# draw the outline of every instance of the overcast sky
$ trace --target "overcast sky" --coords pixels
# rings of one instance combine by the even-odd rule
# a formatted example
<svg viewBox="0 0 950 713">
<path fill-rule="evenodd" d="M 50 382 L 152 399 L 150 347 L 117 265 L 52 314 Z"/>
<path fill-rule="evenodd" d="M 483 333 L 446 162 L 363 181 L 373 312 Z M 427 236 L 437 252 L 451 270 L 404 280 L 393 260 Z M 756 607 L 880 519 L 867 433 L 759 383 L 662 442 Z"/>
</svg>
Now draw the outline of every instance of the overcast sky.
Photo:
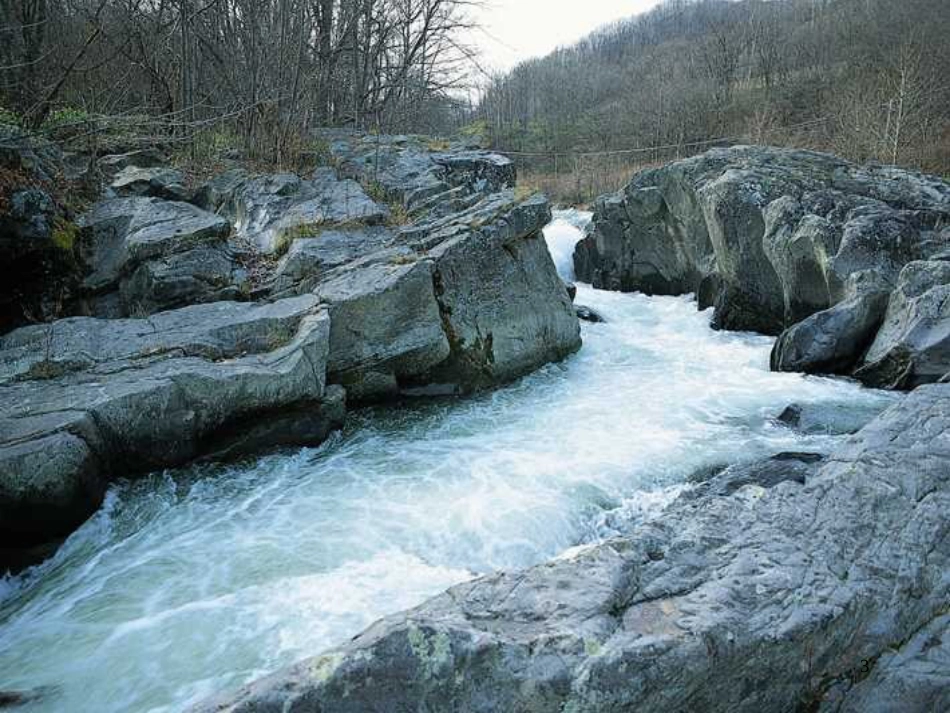
<svg viewBox="0 0 950 713">
<path fill-rule="evenodd" d="M 498 70 L 509 69 L 522 60 L 547 54 L 557 47 L 570 44 L 604 24 L 640 13 L 659 4 L 660 0 L 484 0 L 484 7 L 473 14 L 484 29 L 476 34 L 476 42 L 481 50 L 486 68 Z"/>
</svg>

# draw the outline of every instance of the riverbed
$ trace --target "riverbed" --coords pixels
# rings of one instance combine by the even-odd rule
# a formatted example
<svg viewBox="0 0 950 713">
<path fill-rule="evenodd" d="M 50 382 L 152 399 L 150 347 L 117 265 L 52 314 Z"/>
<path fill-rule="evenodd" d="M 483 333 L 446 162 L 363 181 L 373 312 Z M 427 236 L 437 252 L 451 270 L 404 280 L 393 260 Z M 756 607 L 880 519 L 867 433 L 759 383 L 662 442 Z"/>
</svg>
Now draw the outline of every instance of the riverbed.
<svg viewBox="0 0 950 713">
<path fill-rule="evenodd" d="M 604 324 L 584 324 L 582 351 L 509 386 L 468 399 L 409 403 L 353 413 L 345 430 L 319 448 L 283 452 L 235 465 L 208 465 L 166 472 L 112 487 L 101 510 L 67 541 L 54 558 L 22 575 L 0 580 L 0 690 L 35 690 L 38 699 L 17 711 L 176 711 L 215 692 L 243 683 L 352 637 L 378 617 L 413 606 L 452 585 L 493 570 L 529 566 L 626 529 L 639 519 L 661 516 L 662 506 L 680 493 L 697 470 L 785 451 L 827 451 L 837 436 L 802 436 L 774 420 L 789 403 L 843 405 L 870 417 L 894 398 L 847 381 L 768 372 L 770 337 L 712 331 L 709 312 L 700 313 L 692 299 L 606 293 L 579 284 L 577 300 L 607 318 Z M 584 215 L 561 213 L 545 233 L 560 272 L 570 279 L 570 253 Z"/>
</svg>

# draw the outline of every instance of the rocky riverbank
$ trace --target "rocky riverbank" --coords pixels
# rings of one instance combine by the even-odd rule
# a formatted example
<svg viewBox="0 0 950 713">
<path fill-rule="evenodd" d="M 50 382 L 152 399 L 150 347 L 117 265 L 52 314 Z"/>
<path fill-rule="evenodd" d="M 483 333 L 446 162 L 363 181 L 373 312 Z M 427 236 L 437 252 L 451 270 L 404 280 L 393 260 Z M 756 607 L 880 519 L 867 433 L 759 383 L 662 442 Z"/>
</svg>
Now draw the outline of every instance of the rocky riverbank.
<svg viewBox="0 0 950 713">
<path fill-rule="evenodd" d="M 581 332 L 569 298 L 539 233 L 551 215 L 545 198 L 514 195 L 515 169 L 505 157 L 464 146 L 431 148 L 427 140 L 407 137 L 372 138 L 340 133 L 332 136 L 332 163 L 303 178 L 295 174 L 256 175 L 237 167 L 189 190 L 181 172 L 156 165 L 148 152 L 99 160 L 114 171 L 101 199 L 76 221 L 75 245 L 58 245 L 51 221 L 19 224 L 6 235 L 14 245 L 32 241 L 27 256 L 66 250 L 75 261 L 75 286 L 62 310 L 79 316 L 14 329 L 0 338 L 0 531 L 8 547 L 29 547 L 67 533 L 96 510 L 110 481 L 203 458 L 234 457 L 282 446 L 317 444 L 342 423 L 346 405 L 422 395 L 459 394 L 502 384 L 578 349 Z"/>
<path fill-rule="evenodd" d="M 950 184 L 937 178 L 883 166 L 859 166 L 826 154 L 761 147 L 724 148 L 639 174 L 621 192 L 598 200 L 592 233 L 575 251 L 577 278 L 601 288 L 655 294 L 697 294 L 701 308 L 714 307 L 718 327 L 781 335 L 773 353 L 773 369 L 851 375 L 874 387 L 905 389 L 939 380 L 950 371 L 950 313 L 946 297 L 950 284 Z"/>
<path fill-rule="evenodd" d="M 654 520 L 630 523 L 622 536 L 527 571 L 498 573 L 454 588 L 410 612 L 385 619 L 345 645 L 199 708 L 202 712 L 259 713 L 274 711 L 458 710 L 473 711 L 797 711 L 848 712 L 945 710 L 950 701 L 948 617 L 950 553 L 950 385 L 922 387 L 838 447 L 829 458 L 787 457 L 723 472 L 680 498 Z"/>
<path fill-rule="evenodd" d="M 498 573 L 452 589 L 414 610 L 381 621 L 347 644 L 200 707 L 205 712 L 418 710 L 721 711 L 933 711 L 950 707 L 948 623 L 950 544 L 946 513 L 950 500 L 950 386 L 922 386 L 827 455 L 779 454 L 770 460 L 711 472 L 653 520 L 626 522 L 621 536 L 527 571 Z M 592 232 L 574 254 L 578 278 L 604 288 L 665 294 L 698 293 L 702 306 L 714 306 L 719 327 L 783 333 L 772 356 L 775 368 L 858 374 L 868 383 L 903 389 L 938 380 L 950 370 L 944 351 L 944 251 L 950 187 L 938 180 L 888 169 L 864 169 L 818 154 L 752 148 L 720 150 L 638 176 L 623 193 L 600 200 Z M 791 407 L 780 419 L 794 428 L 837 429 L 842 415 L 825 424 Z"/>
</svg>

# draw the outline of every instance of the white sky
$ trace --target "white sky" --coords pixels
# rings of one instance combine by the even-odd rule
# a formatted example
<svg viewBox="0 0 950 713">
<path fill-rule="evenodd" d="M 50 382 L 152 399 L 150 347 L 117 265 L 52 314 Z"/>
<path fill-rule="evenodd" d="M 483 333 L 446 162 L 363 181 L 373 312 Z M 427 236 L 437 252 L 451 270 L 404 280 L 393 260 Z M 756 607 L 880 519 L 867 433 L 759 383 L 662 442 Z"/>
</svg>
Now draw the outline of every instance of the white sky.
<svg viewBox="0 0 950 713">
<path fill-rule="evenodd" d="M 486 69 L 503 70 L 509 69 L 522 60 L 548 54 L 557 47 L 570 44 L 609 22 L 641 13 L 659 4 L 661 0 L 483 0 L 484 6 L 471 14 L 484 28 L 476 33 L 476 42 L 482 53 L 482 61 Z"/>
</svg>

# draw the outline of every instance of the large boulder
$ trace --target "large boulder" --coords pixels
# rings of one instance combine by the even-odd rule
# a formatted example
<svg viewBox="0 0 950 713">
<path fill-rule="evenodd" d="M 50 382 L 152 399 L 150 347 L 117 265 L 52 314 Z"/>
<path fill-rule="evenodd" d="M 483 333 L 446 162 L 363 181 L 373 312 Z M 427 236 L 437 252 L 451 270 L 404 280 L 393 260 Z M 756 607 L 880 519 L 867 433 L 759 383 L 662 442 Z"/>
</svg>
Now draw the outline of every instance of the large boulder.
<svg viewBox="0 0 950 713">
<path fill-rule="evenodd" d="M 246 290 L 243 275 L 226 242 L 232 228 L 226 219 L 186 203 L 143 197 L 108 199 L 97 204 L 79 220 L 81 235 L 81 253 L 88 269 L 83 285 L 92 314 L 106 317 L 139 316 L 196 303 L 239 299 Z"/>
<path fill-rule="evenodd" d="M 350 266 L 320 284 L 315 293 L 329 305 L 331 319 L 330 350 L 328 361 L 328 377 L 331 382 L 343 384 L 354 400 L 366 400 L 398 395 L 401 389 L 425 378 L 429 371 L 446 360 L 451 354 L 450 345 L 445 333 L 433 283 L 434 263 L 430 260 L 400 260 L 369 261 Z"/>
<path fill-rule="evenodd" d="M 341 646 L 197 708 L 204 712 L 261 713 L 276 711 L 456 710 L 473 711 L 704 711 L 708 713 L 808 710 L 900 710 L 906 713 L 925 713 L 950 707 L 950 673 L 945 666 L 950 557 L 946 512 L 950 504 L 950 384 L 921 387 L 836 450 L 827 461 L 801 476 L 766 478 L 739 487 L 713 488 L 703 497 L 677 499 L 662 516 L 637 522 L 628 533 L 525 571 L 496 573 L 455 587 L 415 609 L 382 620 Z"/>
<path fill-rule="evenodd" d="M 313 291 L 331 307 L 330 382 L 344 384 L 354 401 L 375 400 L 399 395 L 464 393 L 504 383 L 573 352 L 581 345 L 578 322 L 540 233 L 551 217 L 548 203 L 542 196 L 518 201 L 511 190 L 488 195 L 468 210 L 392 230 L 384 228 L 360 228 L 328 231 L 315 238 L 299 238 L 279 264 L 273 290 L 280 295 Z"/>
<path fill-rule="evenodd" d="M 908 264 L 901 272 L 897 287 L 891 295 L 883 324 L 854 375 L 869 385 L 887 388 L 913 388 L 921 384 L 938 381 L 950 372 L 950 262 L 938 261 L 921 261 Z"/>
<path fill-rule="evenodd" d="M 545 363 L 560 360 L 580 347 L 580 327 L 569 297 L 557 272 L 540 230 L 551 220 L 549 202 L 541 195 L 516 203 L 511 190 L 495 195 L 478 204 L 476 208 L 417 238 L 435 262 L 435 292 L 452 352 L 449 361 L 434 371 L 429 379 L 458 384 L 465 390 L 487 387 L 522 375 Z"/>
<path fill-rule="evenodd" d="M 874 272 L 883 283 L 895 284 L 902 268 L 911 261 L 925 259 L 947 248 L 946 222 L 950 219 L 950 185 L 940 179 L 888 167 L 856 165 L 826 154 L 764 147 L 743 146 L 721 149 L 638 174 L 620 193 L 599 199 L 592 233 L 575 248 L 575 267 L 578 278 L 601 288 L 657 294 L 697 293 L 701 307 L 715 306 L 714 327 L 779 334 L 817 313 L 825 314 L 787 338 L 797 344 L 795 356 L 786 360 L 785 367 L 846 372 L 863 356 L 856 342 L 870 343 L 874 335 L 863 333 L 876 321 L 880 299 L 876 291 L 856 294 L 849 282 L 857 273 Z M 842 345 L 830 344 L 840 325 Z M 841 310 L 825 312 L 846 301 Z"/>
<path fill-rule="evenodd" d="M 884 319 L 891 286 L 874 271 L 862 271 L 849 276 L 843 300 L 830 308 L 811 315 L 785 331 L 776 342 L 771 355 L 772 370 L 826 374 L 848 374 L 868 349 Z"/>
<path fill-rule="evenodd" d="M 330 329 L 329 316 L 316 297 L 308 295 L 260 305 L 223 302 L 160 313 L 146 319 L 101 320 L 90 318 L 73 318 L 17 330 L 0 339 L 0 530 L 7 541 L 28 545 L 69 531 L 95 511 L 110 480 L 185 463 L 199 456 L 212 454 L 239 455 L 278 445 L 317 444 L 343 420 L 343 392 L 324 388 Z"/>
</svg>

